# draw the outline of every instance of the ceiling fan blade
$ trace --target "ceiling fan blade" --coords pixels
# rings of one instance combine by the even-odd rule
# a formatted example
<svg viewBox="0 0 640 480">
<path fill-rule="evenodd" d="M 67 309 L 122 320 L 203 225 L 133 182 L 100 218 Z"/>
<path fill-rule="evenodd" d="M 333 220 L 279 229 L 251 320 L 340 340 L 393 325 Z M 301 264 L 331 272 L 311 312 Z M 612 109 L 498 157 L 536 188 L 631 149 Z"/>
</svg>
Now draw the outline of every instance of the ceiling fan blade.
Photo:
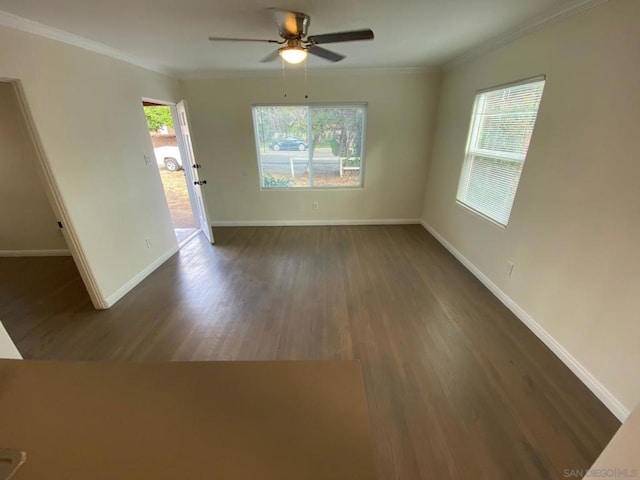
<svg viewBox="0 0 640 480">
<path fill-rule="evenodd" d="M 368 29 L 354 31 L 340 32 L 310 36 L 306 39 L 313 44 L 322 44 L 354 41 L 367 40 L 372 40 L 374 36 L 373 30 Z"/>
<path fill-rule="evenodd" d="M 345 56 L 329 50 L 323 48 L 316 45 L 311 45 L 306 48 L 308 53 L 321 57 L 332 62 L 338 62 L 346 58 Z"/>
<path fill-rule="evenodd" d="M 262 63 L 266 63 L 271 62 L 277 59 L 279 55 L 279 51 L 277 50 L 275 50 L 259 61 Z"/>
<path fill-rule="evenodd" d="M 276 8 L 272 8 L 269 10 L 273 11 L 275 20 L 281 37 L 286 38 L 301 38 L 306 36 L 310 22 L 310 18 L 308 15 L 301 12 L 290 11 Z"/>
<path fill-rule="evenodd" d="M 285 42 L 274 40 L 258 39 L 238 38 L 220 37 L 216 37 L 210 36 L 209 39 L 211 41 L 217 41 L 240 42 L 256 42 L 275 43 L 280 44 Z"/>
</svg>

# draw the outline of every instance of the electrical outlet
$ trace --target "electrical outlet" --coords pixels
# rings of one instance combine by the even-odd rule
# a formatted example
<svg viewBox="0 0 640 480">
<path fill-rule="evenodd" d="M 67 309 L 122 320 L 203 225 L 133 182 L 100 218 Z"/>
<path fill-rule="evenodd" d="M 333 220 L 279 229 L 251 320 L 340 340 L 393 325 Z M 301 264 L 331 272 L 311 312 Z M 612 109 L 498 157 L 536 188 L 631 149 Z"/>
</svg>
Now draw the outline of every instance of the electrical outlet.
<svg viewBox="0 0 640 480">
<path fill-rule="evenodd" d="M 150 238 L 146 238 L 145 241 L 146 246 L 149 250 L 151 247 L 151 240 Z"/>
<path fill-rule="evenodd" d="M 315 201 L 312 204 L 312 208 L 314 212 L 317 212 L 319 209 L 319 202 Z"/>
<path fill-rule="evenodd" d="M 510 277 L 511 277 L 514 269 L 514 263 L 510 261 L 507 261 L 505 267 L 505 274 Z"/>
<path fill-rule="evenodd" d="M 147 154 L 145 154 L 144 157 L 145 165 L 150 165 L 152 163 L 153 157 L 151 155 Z"/>
</svg>

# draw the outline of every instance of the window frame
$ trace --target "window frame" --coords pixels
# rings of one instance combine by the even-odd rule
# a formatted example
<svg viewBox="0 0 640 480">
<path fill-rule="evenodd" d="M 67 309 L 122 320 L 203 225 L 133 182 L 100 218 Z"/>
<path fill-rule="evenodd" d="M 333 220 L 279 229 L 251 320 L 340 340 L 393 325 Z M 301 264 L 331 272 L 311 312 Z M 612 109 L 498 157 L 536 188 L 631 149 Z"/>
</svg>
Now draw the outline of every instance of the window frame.
<svg viewBox="0 0 640 480">
<path fill-rule="evenodd" d="M 530 146 L 527 149 L 527 153 L 523 156 L 516 154 L 509 154 L 509 152 L 504 152 L 471 148 L 472 145 L 476 145 L 480 130 L 479 126 L 481 119 L 479 115 L 475 115 L 478 110 L 478 104 L 482 99 L 481 95 L 487 93 L 537 82 L 545 82 L 543 89 L 543 96 L 547 78 L 546 74 L 542 74 L 481 89 L 474 92 L 474 100 L 471 112 L 467 139 L 464 156 L 461 166 L 458 184 L 455 197 L 456 204 L 475 214 L 502 229 L 506 229 L 511 218 L 511 212 L 505 224 L 478 210 L 459 199 L 461 189 L 463 184 L 470 182 L 470 174 L 466 179 L 464 174 L 470 156 L 478 156 L 500 161 L 505 161 L 522 164 L 523 171 L 528 154 Z M 542 95 L 536 115 L 536 121 L 533 126 L 531 141 L 533 138 L 542 102 Z M 511 206 L 512 211 L 520 184 L 521 172 Z"/>
<path fill-rule="evenodd" d="M 296 191 L 319 190 L 351 190 L 364 189 L 365 183 L 366 136 L 368 115 L 368 102 L 307 102 L 305 103 L 253 103 L 251 106 L 251 113 L 253 125 L 254 140 L 256 149 L 256 158 L 258 165 L 259 181 L 260 191 Z M 265 187 L 263 171 L 260 153 L 261 149 L 259 140 L 258 129 L 258 123 L 256 120 L 256 108 L 260 107 L 304 107 L 308 109 L 308 123 L 307 128 L 308 144 L 310 144 L 312 128 L 310 120 L 310 113 L 313 108 L 329 108 L 333 107 L 340 108 L 356 107 L 364 109 L 364 113 L 362 126 L 361 159 L 359 179 L 358 185 L 343 185 L 331 186 L 327 185 L 313 186 L 313 158 L 310 162 L 309 180 L 310 185 L 295 187 L 291 186 L 283 187 Z M 308 148 L 306 152 L 311 152 Z"/>
</svg>

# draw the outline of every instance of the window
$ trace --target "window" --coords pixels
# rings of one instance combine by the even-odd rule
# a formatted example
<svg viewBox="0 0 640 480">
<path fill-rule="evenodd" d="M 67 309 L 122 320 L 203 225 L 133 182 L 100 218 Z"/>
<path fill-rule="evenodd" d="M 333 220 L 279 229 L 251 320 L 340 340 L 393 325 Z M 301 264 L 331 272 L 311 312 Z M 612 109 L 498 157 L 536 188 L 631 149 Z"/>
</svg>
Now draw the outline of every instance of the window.
<svg viewBox="0 0 640 480">
<path fill-rule="evenodd" d="M 458 202 L 503 226 L 508 223 L 520 177 L 534 128 L 545 83 L 544 76 L 515 84 L 478 93 L 476 97 L 471 122 L 465 160 L 462 171 L 457 196 Z"/>
<path fill-rule="evenodd" d="M 262 188 L 337 188 L 362 187 L 363 178 L 365 121 L 366 117 L 366 106 L 362 104 L 352 105 L 274 106 L 253 106 L 253 115 L 261 184 Z"/>
</svg>

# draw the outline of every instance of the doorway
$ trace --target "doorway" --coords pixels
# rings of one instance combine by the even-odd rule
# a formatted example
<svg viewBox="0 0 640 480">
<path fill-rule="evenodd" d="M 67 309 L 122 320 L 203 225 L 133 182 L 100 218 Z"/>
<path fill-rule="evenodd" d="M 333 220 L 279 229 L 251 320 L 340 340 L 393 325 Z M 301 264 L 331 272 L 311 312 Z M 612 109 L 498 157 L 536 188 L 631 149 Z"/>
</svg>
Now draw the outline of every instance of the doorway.
<svg viewBox="0 0 640 480">
<path fill-rule="evenodd" d="M 40 161 L 36 144 L 32 141 L 30 128 L 19 95 L 17 82 L 0 81 L 0 143 L 2 150 L 0 157 L 0 242 L 0 257 L 31 256 L 59 256 L 70 255 L 69 248 L 59 224 L 61 217 L 56 214 L 48 193 L 44 175 L 39 172 Z"/>
<path fill-rule="evenodd" d="M 155 160 L 159 171 L 176 238 L 179 245 L 186 243 L 198 233 L 200 228 L 196 212 L 197 202 L 190 188 L 191 176 L 188 174 L 191 166 L 189 160 L 184 158 L 181 153 L 176 125 L 176 114 L 174 106 L 147 101 L 143 101 L 143 107 L 154 151 Z"/>
<path fill-rule="evenodd" d="M 61 287 L 74 292 L 80 301 L 74 304 L 74 309 L 90 308 L 90 299 L 97 308 L 100 303 L 84 287 L 80 271 L 82 264 L 77 265 L 71 256 L 73 243 L 67 237 L 70 230 L 66 219 L 58 205 L 53 183 L 44 163 L 43 153 L 19 80 L 0 79 L 0 143 L 2 150 L 0 157 L 0 263 L 0 358 L 23 358 L 13 342 L 24 336 L 24 326 L 20 319 L 28 317 L 41 319 L 61 317 L 61 307 L 69 305 L 61 294 Z"/>
</svg>

